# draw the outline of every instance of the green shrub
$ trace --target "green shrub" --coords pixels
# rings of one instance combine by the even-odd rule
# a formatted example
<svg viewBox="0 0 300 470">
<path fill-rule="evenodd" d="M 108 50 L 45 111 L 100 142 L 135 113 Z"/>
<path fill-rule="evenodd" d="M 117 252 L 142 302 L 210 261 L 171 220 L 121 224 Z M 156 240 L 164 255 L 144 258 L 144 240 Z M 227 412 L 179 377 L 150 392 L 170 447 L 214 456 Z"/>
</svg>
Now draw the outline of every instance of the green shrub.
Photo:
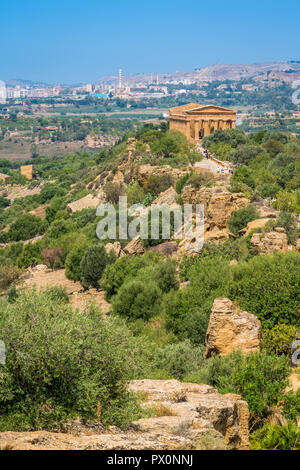
<svg viewBox="0 0 300 470">
<path fill-rule="evenodd" d="M 20 269 L 15 266 L 11 265 L 8 265 L 4 266 L 0 266 L 0 291 L 5 290 L 9 287 L 19 279 L 22 273 Z"/>
<path fill-rule="evenodd" d="M 19 257 L 17 259 L 17 263 L 18 267 L 23 268 L 27 268 L 30 266 L 36 265 L 41 263 L 42 261 L 42 253 L 41 255 L 42 248 L 41 243 L 37 242 L 35 243 L 28 243 L 28 244 L 24 246 L 23 250 Z"/>
<path fill-rule="evenodd" d="M 187 183 L 187 182 L 190 178 L 191 177 L 191 173 L 188 173 L 179 178 L 179 179 L 176 184 L 175 188 L 177 193 L 180 194 L 181 194 L 182 190 Z"/>
<path fill-rule="evenodd" d="M 233 234 L 238 235 L 240 230 L 247 226 L 248 222 L 249 222 L 258 218 L 259 218 L 259 214 L 255 207 L 253 205 L 249 204 L 249 205 L 242 208 L 233 212 L 228 222 L 228 226 L 230 230 Z"/>
<path fill-rule="evenodd" d="M 126 193 L 126 189 L 123 183 L 113 182 L 107 182 L 104 187 L 104 191 L 106 196 L 107 201 L 115 205 L 119 203 L 119 198 L 120 196 L 124 196 Z"/>
<path fill-rule="evenodd" d="M 209 171 L 201 171 L 203 172 L 193 174 L 186 183 L 197 189 L 198 189 L 202 187 L 202 186 L 206 186 L 211 182 L 213 182 L 214 178 L 214 174 Z"/>
<path fill-rule="evenodd" d="M 263 152 L 263 149 L 258 146 L 248 145 L 239 148 L 236 150 L 230 153 L 230 160 L 234 162 L 235 163 L 239 163 L 245 165 L 246 165 L 253 159 Z"/>
<path fill-rule="evenodd" d="M 166 191 L 173 183 L 171 176 L 171 175 L 167 174 L 160 176 L 152 174 L 153 175 L 150 175 L 144 188 L 145 192 L 145 193 L 149 193 L 153 196 L 157 196 L 162 192 Z"/>
<path fill-rule="evenodd" d="M 163 348 L 160 348 L 156 350 L 154 355 L 153 366 L 155 370 L 162 370 L 168 373 L 173 378 L 180 380 L 186 375 L 197 368 L 201 366 L 204 360 L 203 357 L 204 347 L 194 347 L 189 340 L 185 340 L 185 341 L 173 344 L 167 345 Z"/>
<path fill-rule="evenodd" d="M 286 418 L 296 423 L 300 416 L 300 389 L 298 389 L 297 392 L 290 391 L 285 395 L 283 407 L 283 413 Z"/>
<path fill-rule="evenodd" d="M 227 287 L 229 283 L 231 272 L 228 259 L 217 254 L 216 256 L 199 256 L 194 258 L 193 263 L 189 268 L 185 274 L 186 278 L 190 280 L 190 284 L 184 289 L 177 291 L 171 291 L 164 299 L 163 305 L 166 316 L 166 327 L 181 339 L 189 339 L 196 344 L 203 344 L 205 340 L 211 309 L 215 298 L 222 296 L 227 292 Z"/>
<path fill-rule="evenodd" d="M 39 196 L 41 205 L 42 204 L 44 204 L 48 201 L 55 197 L 58 197 L 63 196 L 66 194 L 66 190 L 55 184 L 47 184 L 41 191 Z"/>
<path fill-rule="evenodd" d="M 9 206 L 10 204 L 10 200 L 2 196 L 0 196 L 0 210 L 5 208 Z"/>
<path fill-rule="evenodd" d="M 273 425 L 272 424 L 266 425 L 262 428 L 256 431 L 250 435 L 251 448 L 254 450 L 300 450 L 300 427 L 299 429 L 295 423 L 289 423 L 285 426 Z"/>
<path fill-rule="evenodd" d="M 69 296 L 65 287 L 61 286 L 53 286 L 48 288 L 44 291 L 47 296 L 49 297 L 50 301 L 52 301 L 56 303 L 61 303 L 59 302 L 68 303 L 69 301 Z"/>
<path fill-rule="evenodd" d="M 237 168 L 231 178 L 231 184 L 233 185 L 237 183 L 243 183 L 250 187 L 250 188 L 254 189 L 255 185 L 255 182 L 248 167 L 244 166 L 240 166 L 242 167 Z"/>
<path fill-rule="evenodd" d="M 35 237 L 35 236 L 44 234 L 47 229 L 48 225 L 47 221 L 44 220 L 34 215 L 30 214 L 25 214 L 18 217 L 18 218 L 10 227 L 8 234 L 10 240 L 13 241 L 27 240 Z"/>
<path fill-rule="evenodd" d="M 81 270 L 81 262 L 87 248 L 85 245 L 79 245 L 81 246 L 77 246 L 70 251 L 66 258 L 65 265 L 66 269 L 65 273 L 67 278 L 75 282 L 80 281 L 82 273 Z"/>
<path fill-rule="evenodd" d="M 289 212 L 281 212 L 277 218 L 276 220 L 275 227 L 281 227 L 285 228 L 287 234 L 288 242 L 289 244 L 293 244 L 295 245 L 297 237 L 298 235 L 299 237 L 299 230 L 297 227 L 297 220 L 294 214 L 293 214 Z"/>
<path fill-rule="evenodd" d="M 94 244 L 87 249 L 82 259 L 80 264 L 81 276 L 80 282 L 84 288 L 95 287 L 93 288 L 99 289 L 99 282 L 101 278 L 105 268 L 107 264 L 114 262 L 116 258 L 114 253 L 107 254 L 104 246 L 98 244 Z"/>
<path fill-rule="evenodd" d="M 138 203 L 142 203 L 143 200 L 145 196 L 145 193 L 143 189 L 138 183 L 134 183 L 134 184 L 127 188 L 127 200 L 129 205 L 137 204 Z"/>
<path fill-rule="evenodd" d="M 122 285 L 122 286 L 119 290 L 117 295 L 113 298 L 112 303 L 113 312 L 118 315 L 132 320 L 140 318 L 148 320 L 152 317 L 157 316 L 160 312 L 162 293 L 158 286 L 154 281 L 150 280 L 145 284 L 145 283 L 139 280 L 129 280 Z"/>
<path fill-rule="evenodd" d="M 153 253 L 148 252 L 144 255 L 140 255 L 133 257 L 125 256 L 116 260 L 114 264 L 107 265 L 104 271 L 101 281 L 101 286 L 106 292 L 106 299 L 109 300 L 116 294 L 125 281 L 136 276 L 139 270 L 148 266 L 153 265 L 157 262 L 157 256 Z"/>
<path fill-rule="evenodd" d="M 0 430 L 16 431 L 43 429 L 58 429 L 65 420 L 79 416 L 86 422 L 97 423 L 97 404 L 101 403 L 102 421 L 104 425 L 115 425 L 123 427 L 130 423 L 132 419 L 138 418 L 139 408 L 135 400 L 126 390 L 128 379 L 132 377 L 137 361 L 136 346 L 125 327 L 113 320 L 102 319 L 98 312 L 91 310 L 86 314 L 72 309 L 68 304 L 50 299 L 49 294 L 29 291 L 21 293 L 13 304 L 1 299 L 0 318 L 1 338 L 6 346 L 6 365 L 0 365 Z"/>
<path fill-rule="evenodd" d="M 299 321 L 298 307 L 299 303 L 300 279 L 299 275 L 300 265 L 300 254 L 291 252 L 286 254 L 282 254 L 276 253 L 272 256 L 266 255 L 261 255 L 232 267 L 233 278 L 228 289 L 228 296 L 239 303 L 240 307 L 256 315 L 261 320 L 263 328 L 272 328 L 279 323 L 283 323 L 297 325 Z"/>
<path fill-rule="evenodd" d="M 284 354 L 288 355 L 291 354 L 291 348 L 292 344 L 300 334 L 300 328 L 295 327 L 297 326 L 282 324 L 278 324 L 272 328 L 268 330 L 264 330 L 263 335 L 263 347 L 269 352 L 273 352 L 277 354 L 277 355 Z"/>
<path fill-rule="evenodd" d="M 176 261 L 169 259 L 164 262 L 162 261 L 157 264 L 153 269 L 153 273 L 152 278 L 158 285 L 162 292 L 166 293 L 173 289 L 178 290 L 179 285 L 176 273 Z"/>
<path fill-rule="evenodd" d="M 248 403 L 250 412 L 251 419 L 255 421 L 264 418 L 268 414 L 269 407 L 277 405 L 278 402 L 284 398 L 286 386 L 288 385 L 288 379 L 291 369 L 289 365 L 289 358 L 282 356 L 279 357 L 272 353 L 262 352 L 243 355 L 240 351 L 236 351 L 225 357 L 214 356 L 205 361 L 203 367 L 193 373 L 194 377 L 185 377 L 185 381 L 199 381 L 199 383 L 206 383 L 216 388 L 222 393 L 233 393 L 241 395 Z"/>
</svg>

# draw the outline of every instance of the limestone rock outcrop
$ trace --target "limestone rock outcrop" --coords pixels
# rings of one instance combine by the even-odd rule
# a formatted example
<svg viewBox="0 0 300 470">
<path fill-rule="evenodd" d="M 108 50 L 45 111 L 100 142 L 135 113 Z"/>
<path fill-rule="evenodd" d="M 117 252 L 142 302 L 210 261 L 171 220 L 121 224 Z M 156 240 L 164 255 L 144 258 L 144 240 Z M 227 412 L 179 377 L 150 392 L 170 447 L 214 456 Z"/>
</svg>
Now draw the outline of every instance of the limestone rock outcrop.
<svg viewBox="0 0 300 470">
<path fill-rule="evenodd" d="M 243 193 L 231 193 L 226 188 L 218 187 L 205 187 L 197 190 L 188 185 L 184 187 L 181 195 L 183 203 L 202 204 L 204 205 L 205 226 L 205 239 L 220 240 L 229 238 L 230 233 L 227 227 L 228 222 L 233 212 L 249 204 L 250 200 L 245 197 Z"/>
<path fill-rule="evenodd" d="M 201 385 L 190 383 L 181 383 L 176 380 L 136 380 L 129 383 L 129 389 L 134 392 L 141 392 L 146 399 L 143 406 L 157 411 L 156 415 L 149 418 L 143 418 L 133 423 L 126 432 L 113 426 L 106 428 L 101 424 L 84 425 L 79 418 L 66 424 L 64 433 L 43 431 L 29 432 L 6 432 L 0 433 L 0 448 L 9 448 L 15 450 L 142 450 L 183 450 L 198 449 L 202 450 L 213 449 L 221 450 L 230 449 L 245 450 L 249 448 L 249 437 L 248 426 L 249 412 L 247 403 L 242 400 L 240 396 L 231 394 L 223 395 L 208 385 Z"/>
<path fill-rule="evenodd" d="M 176 204 L 176 201 L 178 197 L 178 195 L 174 188 L 172 186 L 165 191 L 159 194 L 159 196 L 154 200 L 152 204 L 159 205 L 167 204 L 171 206 L 171 205 Z"/>
<path fill-rule="evenodd" d="M 284 228 L 280 227 L 276 227 L 273 231 L 266 233 L 254 233 L 251 239 L 251 249 L 256 251 L 260 254 L 272 254 L 275 252 L 279 252 L 286 253 L 288 250 L 287 236 Z"/>
<path fill-rule="evenodd" d="M 96 208 L 98 206 L 103 202 L 100 197 L 95 197 L 91 194 L 88 194 L 88 195 L 78 200 L 68 204 L 67 207 L 68 214 L 71 215 L 78 211 L 89 208 L 94 207 Z"/>
<path fill-rule="evenodd" d="M 126 254 L 131 255 L 143 254 L 145 250 L 141 240 L 140 236 L 138 236 L 133 239 L 125 246 L 124 251 Z"/>
<path fill-rule="evenodd" d="M 235 307 L 230 299 L 224 298 L 218 298 L 214 301 L 206 336 L 206 349 L 204 355 L 205 358 L 209 358 L 214 353 L 224 356 L 230 353 L 234 350 L 240 349 L 243 353 L 248 354 L 260 350 L 261 334 L 261 324 L 259 320 L 256 316 L 245 311 L 242 311 Z"/>
<path fill-rule="evenodd" d="M 172 168 L 172 167 L 168 165 L 162 166 L 153 166 L 149 164 L 143 164 L 145 165 L 140 165 L 135 168 L 135 173 L 132 178 L 138 178 L 139 183 L 141 186 L 145 186 L 148 180 L 151 175 L 156 175 L 161 177 L 166 175 L 170 175 L 172 179 L 174 185 L 178 179 L 189 172 L 189 170 L 181 170 L 176 168 Z"/>
<path fill-rule="evenodd" d="M 264 227 L 269 220 L 272 220 L 269 218 L 259 218 L 261 219 L 256 219 L 248 223 L 246 227 L 240 230 L 239 233 L 242 235 L 248 235 L 252 230 L 256 229 L 260 229 Z"/>
<path fill-rule="evenodd" d="M 125 253 L 122 249 L 120 242 L 116 241 L 115 243 L 109 243 L 105 245 L 105 249 L 107 253 L 110 253 L 112 251 L 114 252 L 117 258 L 121 257 L 125 255 Z"/>
<path fill-rule="evenodd" d="M 134 153 L 136 149 L 135 145 L 137 141 L 135 138 L 128 138 L 127 141 L 127 148 L 128 158 L 128 162 L 129 164 L 132 160 Z"/>
<path fill-rule="evenodd" d="M 148 404 L 161 405 L 167 407 L 170 411 L 169 416 L 162 416 L 154 418 L 147 418 L 141 419 L 137 422 L 139 429 L 145 432 L 153 432 L 157 431 L 161 432 L 170 433 L 185 424 L 187 430 L 186 435 L 191 439 L 195 440 L 202 435 L 204 431 L 214 430 L 222 435 L 226 443 L 235 448 L 247 449 L 249 445 L 248 436 L 248 426 L 249 412 L 247 403 L 242 400 L 240 396 L 231 394 L 226 395 L 222 395 L 209 385 L 203 385 L 188 383 L 181 383 L 176 380 L 152 380 L 148 379 L 132 381 L 129 386 L 130 390 L 142 393 L 147 396 Z"/>
</svg>

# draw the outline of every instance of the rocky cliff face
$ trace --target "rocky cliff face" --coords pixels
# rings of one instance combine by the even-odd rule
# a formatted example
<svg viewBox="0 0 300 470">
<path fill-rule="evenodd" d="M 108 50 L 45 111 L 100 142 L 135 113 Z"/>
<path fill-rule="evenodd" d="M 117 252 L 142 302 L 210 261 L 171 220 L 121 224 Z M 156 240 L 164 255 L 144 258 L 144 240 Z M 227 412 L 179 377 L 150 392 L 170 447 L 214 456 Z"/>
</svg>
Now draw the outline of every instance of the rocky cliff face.
<svg viewBox="0 0 300 470">
<path fill-rule="evenodd" d="M 232 301 L 226 298 L 217 298 L 214 302 L 207 332 L 206 339 L 206 348 L 204 356 L 206 358 L 210 357 L 212 353 L 216 353 L 222 356 L 226 355 L 234 350 L 239 349 L 246 354 L 252 353 L 260 350 L 261 330 L 261 325 L 259 320 L 256 316 L 245 311 L 241 311 L 233 305 Z"/>
<path fill-rule="evenodd" d="M 278 226 L 275 230 L 267 233 L 254 233 L 251 239 L 251 248 L 261 254 L 267 253 L 268 254 L 272 254 L 275 252 L 280 252 L 285 253 L 288 251 L 287 236 L 284 228 Z"/>
<path fill-rule="evenodd" d="M 220 187 L 205 187 L 197 190 L 188 185 L 182 190 L 182 199 L 185 204 L 189 203 L 196 204 L 203 204 L 205 213 L 205 239 L 225 239 L 229 237 L 230 233 L 227 228 L 227 224 L 233 212 L 249 204 L 250 200 L 245 197 L 243 193 L 230 193 L 227 189 Z"/>
<path fill-rule="evenodd" d="M 241 449 L 249 449 L 248 428 L 249 411 L 247 403 L 238 396 L 232 394 L 222 395 L 210 386 L 187 383 L 181 383 L 176 380 L 139 380 L 130 382 L 129 387 L 131 391 L 140 392 L 147 398 L 144 407 L 153 409 L 156 416 L 139 420 L 133 423 L 130 429 L 124 432 L 114 427 L 106 429 L 100 424 L 93 427 L 87 428 L 78 421 L 66 425 L 66 433 L 53 433 L 44 431 L 19 433 L 15 432 L 0 433 L 0 449 L 5 448 L 31 450 L 63 449 L 92 450 L 131 450 L 135 449 L 152 450 L 158 449 L 165 450 L 202 449 L 224 449 L 228 448 Z"/>
<path fill-rule="evenodd" d="M 161 166 L 154 166 L 147 164 L 143 164 L 145 165 L 140 165 L 135 167 L 134 178 L 137 177 L 139 182 L 141 186 L 145 186 L 148 180 L 151 175 L 155 175 L 159 176 L 170 175 L 172 179 L 174 185 L 178 179 L 189 172 L 188 170 L 184 170 L 173 168 L 169 165 Z"/>
</svg>

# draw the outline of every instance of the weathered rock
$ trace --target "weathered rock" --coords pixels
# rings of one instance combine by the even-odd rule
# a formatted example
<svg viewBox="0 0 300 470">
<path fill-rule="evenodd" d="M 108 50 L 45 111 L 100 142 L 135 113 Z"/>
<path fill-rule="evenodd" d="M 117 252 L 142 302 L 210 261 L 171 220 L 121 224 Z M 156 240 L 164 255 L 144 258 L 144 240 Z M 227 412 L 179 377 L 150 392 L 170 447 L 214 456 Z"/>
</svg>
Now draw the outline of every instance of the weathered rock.
<svg viewBox="0 0 300 470">
<path fill-rule="evenodd" d="M 275 252 L 280 252 L 285 253 L 288 251 L 287 236 L 284 228 L 278 226 L 275 230 L 267 233 L 254 233 L 251 239 L 251 249 L 258 252 L 260 254 L 265 254 L 263 253 L 272 254 Z"/>
<path fill-rule="evenodd" d="M 94 207 L 96 208 L 102 201 L 99 197 L 95 197 L 91 194 L 88 194 L 88 195 L 82 198 L 67 205 L 67 210 L 70 216 L 71 215 L 78 211 L 89 208 Z"/>
<path fill-rule="evenodd" d="M 132 178 L 138 178 L 139 184 L 145 186 L 148 180 L 151 175 L 156 175 L 161 177 L 166 175 L 170 175 L 174 185 L 178 179 L 182 176 L 188 173 L 188 170 L 181 170 L 176 168 L 172 168 L 172 167 L 168 165 L 162 166 L 154 166 L 147 164 L 137 166 L 135 169 L 135 173 Z"/>
<path fill-rule="evenodd" d="M 128 158 L 128 162 L 129 164 L 132 160 L 132 158 L 136 149 L 135 146 L 135 145 L 137 141 L 135 138 L 128 138 L 127 141 L 127 148 Z"/>
<path fill-rule="evenodd" d="M 257 229 L 263 228 L 269 220 L 272 220 L 269 218 L 259 218 L 261 219 L 256 219 L 248 223 L 246 227 L 239 231 L 240 234 L 243 235 L 248 235 L 252 230 Z"/>
<path fill-rule="evenodd" d="M 141 240 L 140 236 L 137 236 L 128 243 L 124 249 L 124 252 L 129 255 L 132 255 L 143 254 L 145 250 Z"/>
<path fill-rule="evenodd" d="M 229 265 L 232 266 L 239 264 L 237 263 L 239 262 L 235 259 L 234 259 L 230 261 Z"/>
<path fill-rule="evenodd" d="M 149 251 L 153 251 L 167 256 L 171 255 L 177 252 L 178 248 L 178 246 L 176 242 L 174 241 L 166 241 L 158 245 L 150 247 L 149 250 Z"/>
<path fill-rule="evenodd" d="M 165 204 L 167 204 L 171 206 L 172 204 L 176 204 L 176 201 L 178 197 L 178 195 L 174 188 L 172 186 L 165 191 L 159 194 L 159 196 L 154 200 L 152 204 L 160 205 Z"/>
<path fill-rule="evenodd" d="M 204 208 L 205 226 L 205 240 L 223 240 L 231 236 L 230 232 L 227 227 L 228 222 L 233 212 L 249 204 L 250 200 L 245 197 L 243 193 L 232 193 L 222 187 L 204 187 L 199 190 L 197 190 L 188 185 L 183 188 L 181 196 L 183 203 L 203 204 Z"/>
<path fill-rule="evenodd" d="M 209 445 L 204 449 L 223 449 L 227 448 L 242 449 L 249 449 L 248 430 L 249 409 L 247 404 L 239 396 L 231 394 L 222 395 L 210 386 L 187 383 L 181 383 L 176 380 L 137 380 L 130 382 L 129 387 L 131 391 L 142 393 L 146 399 L 143 406 L 147 408 L 157 409 L 157 415 L 150 418 L 141 419 L 133 423 L 129 430 L 123 431 L 113 426 L 107 428 L 97 423 L 86 425 L 78 419 L 66 424 L 64 433 L 42 431 L 32 432 L 8 432 L 0 433 L 0 448 L 22 449 L 26 450 L 67 449 L 90 450 L 94 449 L 109 450 L 159 449 L 164 450 L 202 449 L 201 439 L 209 437 Z"/>
<path fill-rule="evenodd" d="M 114 252 L 117 257 L 117 258 L 121 257 L 125 255 L 125 253 L 122 249 L 120 242 L 116 241 L 115 243 L 109 243 L 105 245 L 105 249 L 107 253 L 110 253 L 112 251 Z"/>
<path fill-rule="evenodd" d="M 155 418 L 140 419 L 137 423 L 142 431 L 146 432 L 153 431 L 169 433 L 185 425 L 187 429 L 186 434 L 194 439 L 205 430 L 214 430 L 219 432 L 225 439 L 225 443 L 230 445 L 235 448 L 242 448 L 246 449 L 249 445 L 248 438 L 248 426 L 249 412 L 247 403 L 241 400 L 241 397 L 232 394 L 222 395 L 210 386 L 188 383 L 181 383 L 176 380 L 139 380 L 130 382 L 130 390 L 141 392 L 147 396 L 148 403 L 157 404 L 162 404 L 169 409 L 169 415 Z"/>
<path fill-rule="evenodd" d="M 115 183 L 123 183 L 124 181 L 124 174 L 121 172 L 123 171 L 117 170 L 114 176 L 113 181 Z"/>
<path fill-rule="evenodd" d="M 217 298 L 214 302 L 206 336 L 206 348 L 204 356 L 206 358 L 210 357 L 212 353 L 216 353 L 222 356 L 229 354 L 234 350 L 240 349 L 243 353 L 248 354 L 260 350 L 261 332 L 261 324 L 259 320 L 256 316 L 245 311 L 242 311 L 233 305 L 232 301 L 226 298 Z"/>
</svg>

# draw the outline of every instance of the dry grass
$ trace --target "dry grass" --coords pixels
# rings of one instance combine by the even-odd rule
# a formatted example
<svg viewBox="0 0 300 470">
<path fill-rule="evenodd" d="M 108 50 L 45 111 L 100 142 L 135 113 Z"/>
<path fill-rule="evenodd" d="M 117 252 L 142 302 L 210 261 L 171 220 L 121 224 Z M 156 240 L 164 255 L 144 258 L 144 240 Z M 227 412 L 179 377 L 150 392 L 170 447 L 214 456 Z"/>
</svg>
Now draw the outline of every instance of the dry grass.
<svg viewBox="0 0 300 470">
<path fill-rule="evenodd" d="M 170 394 L 169 397 L 170 401 L 174 402 L 175 403 L 186 402 L 187 400 L 186 392 L 183 390 L 179 390 Z"/>
<path fill-rule="evenodd" d="M 156 404 L 151 406 L 151 410 L 153 411 L 154 416 L 158 417 L 169 416 L 176 416 L 176 412 L 169 406 L 161 403 L 162 404 Z"/>
</svg>

